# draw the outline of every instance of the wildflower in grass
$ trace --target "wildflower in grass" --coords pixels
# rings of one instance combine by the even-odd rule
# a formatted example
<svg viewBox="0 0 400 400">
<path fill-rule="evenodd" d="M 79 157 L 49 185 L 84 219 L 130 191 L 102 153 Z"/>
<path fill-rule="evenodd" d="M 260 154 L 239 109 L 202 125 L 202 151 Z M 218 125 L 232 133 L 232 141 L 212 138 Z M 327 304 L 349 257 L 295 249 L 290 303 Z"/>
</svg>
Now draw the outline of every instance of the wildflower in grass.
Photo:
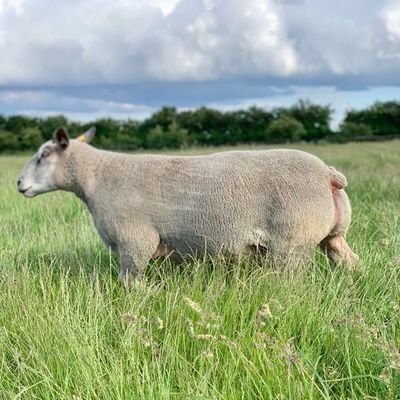
<svg viewBox="0 0 400 400">
<path fill-rule="evenodd" d="M 386 238 L 383 238 L 379 240 L 379 244 L 384 247 L 388 247 L 390 244 L 390 239 Z"/>
<path fill-rule="evenodd" d="M 264 304 L 263 304 L 257 314 L 257 317 L 256 322 L 258 326 L 265 326 L 266 324 L 266 320 L 270 318 L 272 318 L 272 313 L 271 313 L 269 305 L 266 303 Z"/>
<path fill-rule="evenodd" d="M 164 329 L 164 325 L 163 321 L 160 317 L 156 317 L 156 320 L 155 320 L 157 327 L 159 330 L 163 330 Z"/>
<path fill-rule="evenodd" d="M 142 345 L 143 344 L 145 348 L 149 348 L 152 347 L 152 341 L 151 341 L 146 337 L 144 337 L 142 341 Z"/>
<path fill-rule="evenodd" d="M 374 325 L 372 325 L 368 330 L 370 334 L 373 339 L 378 340 L 379 336 L 379 332 L 378 328 Z"/>
<path fill-rule="evenodd" d="M 351 275 L 347 275 L 345 278 L 345 281 L 348 286 L 351 287 L 355 284 L 354 283 L 353 279 Z"/>
<path fill-rule="evenodd" d="M 397 370 L 400 370 L 400 353 L 398 348 L 396 344 L 392 343 L 388 346 L 388 350 L 390 361 L 390 368 Z"/>
<path fill-rule="evenodd" d="M 154 341 L 148 328 L 145 325 L 150 321 L 144 316 L 136 316 L 129 313 L 126 313 L 122 315 L 121 319 L 129 325 L 132 330 L 139 339 L 142 344 L 145 348 L 151 348 L 155 351 L 158 347 L 158 344 Z"/>
<path fill-rule="evenodd" d="M 366 325 L 365 321 L 362 316 L 358 315 L 354 315 L 352 316 L 348 316 L 340 318 L 334 321 L 334 324 L 339 325 L 348 325 L 352 327 L 360 328 L 364 329 Z"/>
<path fill-rule="evenodd" d="M 259 340 L 256 343 L 256 347 L 263 347 L 262 345 L 271 347 L 275 346 L 276 342 L 276 338 L 267 334 L 263 332 L 257 332 L 257 336 Z"/>
<path fill-rule="evenodd" d="M 228 336 L 223 335 L 219 335 L 217 339 L 223 342 L 229 346 L 235 349 L 237 349 L 237 343 L 236 343 L 227 337 Z"/>
<path fill-rule="evenodd" d="M 357 288 L 352 277 L 353 276 L 348 275 L 346 278 L 346 283 L 348 287 L 348 288 L 351 292 L 351 294 L 352 294 L 356 293 L 357 289 Z M 353 299 L 349 299 L 351 303 L 352 300 Z M 354 299 L 353 300 L 354 302 Z"/>
<path fill-rule="evenodd" d="M 283 310 L 284 308 L 280 302 L 276 299 L 272 298 L 273 299 L 270 299 L 269 303 L 272 304 L 270 303 L 274 304 L 274 308 L 279 310 Z"/>
<path fill-rule="evenodd" d="M 396 268 L 400 267 L 400 255 L 399 255 L 392 257 L 392 258 L 389 263 L 390 265 L 391 266 Z"/>
<path fill-rule="evenodd" d="M 212 351 L 208 348 L 202 351 L 202 353 L 203 357 L 207 359 L 212 359 L 213 357 L 214 356 Z"/>
<path fill-rule="evenodd" d="M 121 316 L 121 320 L 129 324 L 134 323 L 136 320 L 136 316 L 134 316 L 128 313 L 126 313 Z"/>
<path fill-rule="evenodd" d="M 287 343 L 283 346 L 282 351 L 283 354 L 288 362 L 295 365 L 299 363 L 300 359 L 300 358 L 297 353 L 293 343 L 294 338 L 290 338 Z"/>
<path fill-rule="evenodd" d="M 341 374 L 336 369 L 331 366 L 327 366 L 324 370 L 325 374 L 329 380 L 336 380 L 341 378 Z"/>
<path fill-rule="evenodd" d="M 379 377 L 384 383 L 389 384 L 391 379 L 391 374 L 389 368 L 387 368 L 387 367 L 383 369 Z"/>
<path fill-rule="evenodd" d="M 391 301 L 390 304 L 393 310 L 393 311 L 398 312 L 400 312 L 400 308 L 399 301 L 397 300 L 395 301 Z"/>
</svg>

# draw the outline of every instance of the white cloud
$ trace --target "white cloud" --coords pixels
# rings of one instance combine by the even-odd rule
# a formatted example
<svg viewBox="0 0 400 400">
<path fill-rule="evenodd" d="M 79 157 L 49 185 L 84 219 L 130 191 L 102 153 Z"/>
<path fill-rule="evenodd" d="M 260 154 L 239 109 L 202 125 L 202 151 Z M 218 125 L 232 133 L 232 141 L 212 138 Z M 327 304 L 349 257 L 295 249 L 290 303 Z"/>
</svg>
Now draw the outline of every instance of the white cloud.
<svg viewBox="0 0 400 400">
<path fill-rule="evenodd" d="M 331 85 L 336 77 L 365 78 L 366 83 L 371 76 L 389 83 L 391 78 L 398 75 L 400 48 L 400 6 L 397 0 L 337 0 L 333 2 L 323 2 L 319 0 L 180 0 L 59 0 L 56 7 L 52 0 L 0 0 L 0 85 L 81 85 L 159 81 L 193 81 L 247 78 L 293 79 L 300 85 L 302 79 L 329 80 Z"/>
<path fill-rule="evenodd" d="M 390 41 L 394 41 L 400 39 L 400 4 L 397 2 L 393 2 L 385 8 L 383 12 L 383 16 L 389 36 Z"/>
<path fill-rule="evenodd" d="M 213 0 L 128 1 L 118 0 L 111 2 L 104 0 L 59 1 L 56 8 L 51 0 L 20 1 L 16 3 L 6 0 L 5 6 L 0 9 L 0 52 L 5 56 L 0 66 L 0 84 L 71 84 L 122 83 L 152 80 L 199 80 L 248 75 L 260 76 L 266 74 L 285 76 L 297 71 L 297 60 L 295 51 L 287 38 L 276 6 L 272 0 Z"/>
<path fill-rule="evenodd" d="M 110 116 L 120 119 L 131 118 L 142 119 L 156 110 L 152 107 L 126 102 L 120 102 L 105 100 L 100 100 L 63 95 L 55 92 L 43 90 L 4 90 L 0 92 L 0 109 L 18 109 L 20 114 L 43 116 L 56 115 L 63 114 L 72 119 L 83 120 L 93 120 L 101 117 Z"/>
<path fill-rule="evenodd" d="M 167 15 L 171 13 L 179 2 L 181 1 L 179 0 L 149 0 L 149 4 L 156 8 L 160 8 L 164 15 Z"/>
<path fill-rule="evenodd" d="M 387 45 L 380 49 L 379 54 L 380 59 L 385 60 L 389 63 L 391 62 L 398 70 L 400 57 L 400 5 L 398 1 L 392 1 L 384 7 L 381 15 L 384 22 L 386 32 L 388 39 Z"/>
</svg>

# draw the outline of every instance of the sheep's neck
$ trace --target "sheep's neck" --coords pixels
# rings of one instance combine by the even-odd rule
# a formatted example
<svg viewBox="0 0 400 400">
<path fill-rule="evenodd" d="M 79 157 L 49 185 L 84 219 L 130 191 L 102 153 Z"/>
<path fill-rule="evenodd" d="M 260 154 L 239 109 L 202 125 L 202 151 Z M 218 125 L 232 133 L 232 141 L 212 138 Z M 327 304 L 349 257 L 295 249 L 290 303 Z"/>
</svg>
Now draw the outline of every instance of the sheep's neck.
<svg viewBox="0 0 400 400">
<path fill-rule="evenodd" d="M 83 201 L 87 204 L 90 199 L 95 182 L 96 166 L 99 165 L 99 155 L 96 156 L 96 149 L 88 147 L 84 148 L 80 147 L 75 149 L 71 153 L 66 162 L 64 173 L 64 180 L 65 186 L 60 189 L 72 192 Z"/>
</svg>

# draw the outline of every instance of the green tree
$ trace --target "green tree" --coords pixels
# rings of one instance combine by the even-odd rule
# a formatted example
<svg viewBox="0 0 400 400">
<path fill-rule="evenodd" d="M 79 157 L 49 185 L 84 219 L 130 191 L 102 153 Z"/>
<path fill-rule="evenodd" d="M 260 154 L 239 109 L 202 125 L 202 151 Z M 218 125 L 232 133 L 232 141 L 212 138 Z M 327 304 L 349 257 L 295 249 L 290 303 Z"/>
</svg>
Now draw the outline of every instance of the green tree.
<svg viewBox="0 0 400 400">
<path fill-rule="evenodd" d="M 204 107 L 193 111 L 187 111 L 179 114 L 177 118 L 178 124 L 189 132 L 193 142 L 202 145 L 218 145 L 232 143 L 232 132 L 229 125 L 229 118 L 225 115 L 221 111 Z"/>
<path fill-rule="evenodd" d="M 151 129 L 146 138 L 146 141 L 147 147 L 152 148 L 157 148 L 159 149 L 165 147 L 164 145 L 165 141 L 164 137 L 165 133 L 160 125 L 157 125 L 157 126 L 152 129 Z"/>
<path fill-rule="evenodd" d="M 226 113 L 226 116 L 232 133 L 231 138 L 232 143 L 250 143 L 265 142 L 265 131 L 273 119 L 273 114 L 270 112 L 258 107 L 253 106 L 246 110 L 239 110 Z"/>
<path fill-rule="evenodd" d="M 143 121 L 138 128 L 138 136 L 144 143 L 148 142 L 146 138 L 148 134 L 158 126 L 164 131 L 167 131 L 170 125 L 177 120 L 177 116 L 178 114 L 176 108 L 172 107 L 163 107 L 158 111 L 154 113 Z"/>
<path fill-rule="evenodd" d="M 52 137 L 54 132 L 58 127 L 63 126 L 67 127 L 68 125 L 68 121 L 66 117 L 62 115 L 57 115 L 59 116 L 53 116 L 43 119 L 39 122 L 39 126 L 38 126 L 42 133 L 44 140 L 50 140 Z"/>
<path fill-rule="evenodd" d="M 130 119 L 122 123 L 121 128 L 120 134 L 118 140 L 119 143 L 125 143 L 125 147 L 131 149 L 135 149 L 143 147 L 143 140 L 140 136 L 139 130 L 140 122 Z"/>
<path fill-rule="evenodd" d="M 4 129 L 6 124 L 7 120 L 5 116 L 0 114 L 0 129 Z"/>
<path fill-rule="evenodd" d="M 168 129 L 167 134 L 168 147 L 180 148 L 185 147 L 189 144 L 190 141 L 187 130 L 180 127 L 176 121 L 174 121 L 169 125 Z"/>
<path fill-rule="evenodd" d="M 354 123 L 368 125 L 372 130 L 374 135 L 386 136 L 399 135 L 400 117 L 400 102 L 396 101 L 389 101 L 387 102 L 376 102 L 371 106 L 363 110 L 352 110 L 348 111 L 344 120 L 344 123 Z"/>
<path fill-rule="evenodd" d="M 345 122 L 340 125 L 339 131 L 331 136 L 329 140 L 341 143 L 343 143 L 360 138 L 372 137 L 373 133 L 373 129 L 368 125 L 363 123 Z"/>
<path fill-rule="evenodd" d="M 16 134 L 7 131 L 2 129 L 0 129 L 0 151 L 14 151 L 19 149 L 19 144 L 18 139 Z"/>
<path fill-rule="evenodd" d="M 30 121 L 28 117 L 18 115 L 14 115 L 7 118 L 4 128 L 7 131 L 16 135 L 20 135 L 22 129 L 28 127 L 30 123 Z"/>
<path fill-rule="evenodd" d="M 34 127 L 29 127 L 23 128 L 20 136 L 21 148 L 24 149 L 34 150 L 38 148 L 43 142 L 44 140 L 41 133 L 40 128 L 32 126 Z"/>
<path fill-rule="evenodd" d="M 71 136 L 71 137 L 75 138 L 78 137 L 88 129 L 93 126 L 94 126 L 94 123 L 91 123 L 85 124 L 75 121 L 72 122 L 72 121 L 67 123 L 68 130 Z M 96 136 L 95 139 L 93 140 L 96 140 Z"/>
<path fill-rule="evenodd" d="M 306 134 L 303 124 L 292 117 L 288 115 L 282 115 L 271 123 L 266 130 L 266 138 L 268 142 L 276 143 L 289 142 L 293 142 L 301 140 Z"/>
<path fill-rule="evenodd" d="M 95 121 L 95 123 L 93 124 L 96 128 L 96 135 L 98 139 L 103 138 L 107 138 L 114 139 L 118 134 L 121 130 L 121 122 L 115 120 L 111 118 L 103 118 Z M 89 126 L 85 126 L 85 128 L 90 126 L 88 125 Z"/>
<path fill-rule="evenodd" d="M 283 112 L 284 113 L 289 115 L 298 121 L 301 122 L 305 130 L 305 133 L 303 139 L 307 141 L 316 141 L 326 137 L 331 133 L 330 126 L 331 116 L 333 111 L 330 106 L 322 106 L 314 104 L 307 100 L 300 100 L 299 102 Z"/>
<path fill-rule="evenodd" d="M 159 125 L 152 129 L 147 136 L 147 143 L 148 147 L 153 148 L 179 148 L 187 146 L 189 142 L 189 137 L 186 130 L 180 127 L 176 122 L 172 122 L 168 127 L 166 131 Z"/>
</svg>

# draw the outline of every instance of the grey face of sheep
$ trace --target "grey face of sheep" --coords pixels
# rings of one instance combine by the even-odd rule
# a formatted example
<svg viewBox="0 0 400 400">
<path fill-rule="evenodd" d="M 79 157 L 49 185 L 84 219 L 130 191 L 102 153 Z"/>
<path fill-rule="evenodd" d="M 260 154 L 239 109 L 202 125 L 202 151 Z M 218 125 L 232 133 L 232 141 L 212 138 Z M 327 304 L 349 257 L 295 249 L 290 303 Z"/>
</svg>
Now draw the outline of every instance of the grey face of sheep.
<svg viewBox="0 0 400 400">
<path fill-rule="evenodd" d="M 33 197 L 39 194 L 50 192 L 58 189 L 57 176 L 62 175 L 63 166 L 69 149 L 70 139 L 66 128 L 58 128 L 53 135 L 53 140 L 44 143 L 33 157 L 28 162 L 22 171 L 18 179 L 17 185 L 20 193 L 27 197 Z M 94 128 L 92 128 L 76 140 L 89 143 L 93 137 L 95 132 Z"/>
</svg>

